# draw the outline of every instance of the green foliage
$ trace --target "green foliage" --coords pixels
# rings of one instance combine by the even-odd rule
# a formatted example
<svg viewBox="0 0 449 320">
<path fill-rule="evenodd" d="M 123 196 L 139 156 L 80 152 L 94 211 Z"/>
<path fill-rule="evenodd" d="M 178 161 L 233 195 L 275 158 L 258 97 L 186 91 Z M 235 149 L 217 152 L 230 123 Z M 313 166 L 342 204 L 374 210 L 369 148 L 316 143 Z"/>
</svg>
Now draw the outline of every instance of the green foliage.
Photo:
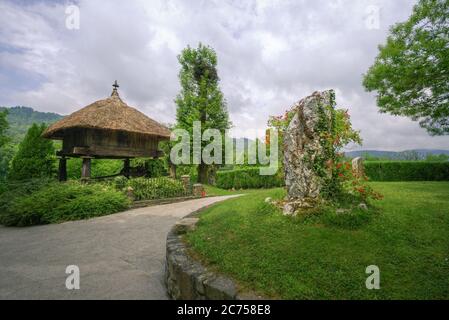
<svg viewBox="0 0 449 320">
<path fill-rule="evenodd" d="M 118 190 L 124 191 L 127 186 L 128 186 L 129 179 L 124 176 L 118 176 L 113 179 L 113 183 L 114 187 Z"/>
<path fill-rule="evenodd" d="M 42 138 L 41 135 L 46 128 L 46 124 L 33 124 L 27 133 L 24 139 L 20 144 L 17 152 L 11 162 L 11 169 L 9 173 L 8 178 L 12 180 L 24 180 L 33 178 L 48 177 L 52 176 L 55 171 L 55 152 L 52 140 Z"/>
<path fill-rule="evenodd" d="M 178 197 L 186 195 L 182 182 L 180 181 L 165 177 L 160 177 L 158 178 L 137 178 L 129 179 L 127 186 L 132 187 L 135 199 L 136 200 L 148 200 L 169 198 L 174 197 Z"/>
<path fill-rule="evenodd" d="M 8 113 L 6 109 L 5 111 L 0 111 L 0 148 L 4 146 L 8 140 L 8 136 L 7 138 L 6 132 L 9 127 L 9 125 L 7 119 L 7 117 Z"/>
<path fill-rule="evenodd" d="M 218 129 L 224 137 L 224 131 L 230 127 L 230 123 L 225 100 L 219 86 L 219 79 L 217 71 L 217 56 L 214 50 L 210 46 L 205 46 L 200 43 L 197 49 L 189 47 L 185 48 L 178 57 L 181 68 L 179 75 L 181 90 L 175 101 L 177 105 L 177 123 L 176 127 L 187 130 L 192 136 L 193 130 L 193 121 L 201 121 L 201 134 L 207 129 Z M 208 169 L 208 165 L 201 163 L 198 167 L 198 180 L 203 183 L 207 182 Z M 201 151 L 207 144 L 207 142 L 202 142 Z M 191 153 L 193 153 L 193 144 L 191 140 Z"/>
<path fill-rule="evenodd" d="M 29 196 L 31 193 L 35 192 L 54 181 L 48 178 L 40 179 L 34 179 L 23 181 L 6 182 L 2 185 L 5 187 L 0 190 L 0 213 L 10 211 L 10 208 L 13 203 L 17 202 L 20 198 Z"/>
<path fill-rule="evenodd" d="M 372 161 L 364 163 L 366 174 L 372 181 L 449 181 L 449 162 L 405 161 Z"/>
<path fill-rule="evenodd" d="M 449 161 L 449 155 L 447 154 L 436 154 L 438 155 L 431 154 L 427 154 L 425 160 L 427 161 L 431 161 L 435 162 L 436 161 L 438 162 Z"/>
<path fill-rule="evenodd" d="M 6 134 L 6 132 L 9 126 L 6 116 L 7 117 L 8 112 L 5 110 L 0 112 L 0 183 L 3 183 L 5 181 L 9 168 L 10 162 L 15 152 L 15 147 L 8 141 L 10 140 Z M 4 185 L 2 184 L 0 187 L 0 192 Z"/>
<path fill-rule="evenodd" d="M 379 46 L 379 55 L 364 77 L 363 84 L 368 91 L 377 91 L 377 101 L 380 111 L 410 117 L 434 135 L 449 134 L 449 101 L 448 97 L 449 85 L 449 0 L 420 0 L 414 8 L 411 17 L 405 22 L 396 24 L 391 29 L 385 45 Z"/>
<path fill-rule="evenodd" d="M 366 176 L 372 181 L 449 181 L 449 162 L 413 161 L 364 161 Z M 278 171 L 278 174 L 273 176 L 259 176 L 259 168 L 248 168 L 244 169 L 219 171 L 217 174 L 216 186 L 223 189 L 270 188 L 284 185 L 282 176 Z M 355 195 L 360 196 L 374 192 L 362 181 L 355 181 L 355 176 L 342 182 L 345 192 L 354 195 L 354 188 L 359 190 Z M 349 163 L 338 165 L 338 172 L 346 171 L 345 176 L 351 174 L 351 167 Z M 381 198 L 381 196 L 374 195 L 374 198 Z M 358 180 L 364 180 L 363 177 Z"/>
<path fill-rule="evenodd" d="M 84 219 L 114 213 L 125 209 L 129 206 L 129 201 L 123 193 L 117 191 L 112 188 L 102 184 L 84 184 L 74 181 L 64 183 L 54 182 L 43 186 L 33 192 L 23 195 L 20 197 L 16 197 L 6 205 L 7 210 L 0 215 L 0 222 L 5 225 L 10 226 L 24 226 L 40 224 L 55 223 L 72 220 Z M 6 195 L 2 194 L 2 198 Z"/>
<path fill-rule="evenodd" d="M 217 172 L 216 186 L 223 189 L 240 189 L 263 188 L 269 188 L 283 186 L 284 184 L 283 175 L 279 169 L 277 175 L 260 175 L 260 170 L 257 166 L 252 168 L 240 169 L 236 170 L 222 171 Z"/>
<path fill-rule="evenodd" d="M 143 158 L 138 158 L 131 161 L 131 166 L 133 170 L 137 170 L 140 172 L 144 173 L 146 177 L 159 177 L 168 175 L 168 168 L 167 170 L 168 163 L 165 158 L 147 159 Z M 168 155 L 163 155 L 165 157 Z M 169 150 L 168 154 L 169 157 Z"/>
<path fill-rule="evenodd" d="M 101 177 L 114 175 L 120 173 L 123 167 L 123 160 L 101 159 L 91 159 L 91 175 L 93 178 L 97 177 Z M 67 161 L 67 175 L 69 179 L 80 179 L 81 175 L 82 159 L 78 158 L 69 158 Z"/>
</svg>

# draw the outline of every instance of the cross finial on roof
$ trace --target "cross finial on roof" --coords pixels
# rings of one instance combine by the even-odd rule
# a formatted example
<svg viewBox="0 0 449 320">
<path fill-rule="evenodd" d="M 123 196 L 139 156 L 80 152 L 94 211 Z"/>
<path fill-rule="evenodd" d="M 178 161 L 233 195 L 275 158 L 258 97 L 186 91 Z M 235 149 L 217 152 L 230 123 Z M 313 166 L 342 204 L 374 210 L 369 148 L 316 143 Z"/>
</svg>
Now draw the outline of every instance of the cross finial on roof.
<svg viewBox="0 0 449 320">
<path fill-rule="evenodd" d="M 118 93 L 117 88 L 119 88 L 119 86 L 117 82 L 117 81 L 116 79 L 113 85 L 112 84 L 113 88 L 113 91 L 111 95 L 112 96 L 118 96 Z"/>
</svg>

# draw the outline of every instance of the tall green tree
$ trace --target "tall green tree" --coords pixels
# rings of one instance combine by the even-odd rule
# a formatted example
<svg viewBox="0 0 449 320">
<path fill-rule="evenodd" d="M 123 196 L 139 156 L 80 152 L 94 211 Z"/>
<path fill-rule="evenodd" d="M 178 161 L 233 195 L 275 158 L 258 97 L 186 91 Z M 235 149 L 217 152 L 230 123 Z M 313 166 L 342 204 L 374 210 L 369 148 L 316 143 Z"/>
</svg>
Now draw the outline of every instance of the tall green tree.
<svg viewBox="0 0 449 320">
<path fill-rule="evenodd" d="M 231 126 L 225 100 L 219 86 L 219 80 L 217 69 L 217 55 L 213 49 L 200 43 L 197 49 L 189 47 L 185 48 L 178 57 L 181 68 L 179 75 L 181 90 L 175 101 L 177 105 L 177 127 L 189 131 L 192 138 L 193 128 L 193 121 L 201 121 L 201 134 L 207 129 L 216 129 L 220 131 L 224 141 L 224 136 L 225 130 Z M 215 172 L 212 165 L 206 165 L 202 158 L 198 168 L 198 181 L 202 183 L 208 183 L 208 172 Z M 201 148 L 201 153 L 207 143 L 202 141 Z M 191 152 L 193 152 L 193 147 L 191 144 Z"/>
<path fill-rule="evenodd" d="M 374 63 L 364 76 L 363 84 L 368 91 L 377 91 L 377 103 L 381 112 L 397 115 L 407 116 L 420 123 L 431 135 L 438 135 L 449 134 L 449 0 L 420 0 L 414 8 L 411 17 L 405 22 L 396 24 L 391 29 L 385 45 L 379 46 L 379 53 Z"/>
<path fill-rule="evenodd" d="M 0 148 L 4 146 L 8 141 L 8 136 L 7 138 L 6 132 L 9 127 L 7 119 L 7 114 L 8 114 L 7 110 L 3 110 L 5 111 L 0 111 Z"/>
<path fill-rule="evenodd" d="M 9 166 L 9 163 L 11 159 L 11 155 L 13 154 L 13 148 L 9 143 L 8 145 L 9 139 L 6 133 L 9 126 L 7 119 L 8 110 L 3 110 L 5 111 L 0 111 L 0 182 L 2 182 L 6 177 Z M 0 192 L 1 190 L 3 188 L 0 188 Z"/>
<path fill-rule="evenodd" d="M 11 169 L 9 173 L 8 178 L 12 180 L 24 180 L 33 178 L 46 177 L 52 176 L 55 170 L 55 150 L 52 141 L 41 137 L 42 133 L 46 128 L 46 124 L 33 124 L 28 131 L 25 137 L 20 144 L 18 150 L 11 163 Z"/>
</svg>

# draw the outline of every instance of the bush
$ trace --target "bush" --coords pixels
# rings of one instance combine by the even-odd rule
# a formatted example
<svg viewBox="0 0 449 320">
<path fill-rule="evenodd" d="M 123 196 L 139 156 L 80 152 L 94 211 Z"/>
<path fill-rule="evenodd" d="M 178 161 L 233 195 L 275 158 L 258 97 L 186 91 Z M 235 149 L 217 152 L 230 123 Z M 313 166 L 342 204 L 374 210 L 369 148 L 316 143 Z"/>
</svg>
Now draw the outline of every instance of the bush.
<svg viewBox="0 0 449 320">
<path fill-rule="evenodd" d="M 3 183 L 2 187 L 0 191 L 0 216 L 2 212 L 3 213 L 8 212 L 12 204 L 17 201 L 17 199 L 28 196 L 32 193 L 37 191 L 50 183 L 54 182 L 54 180 L 47 178 L 43 178 L 41 179 L 34 179 L 26 181 L 21 181 L 7 182 Z"/>
<path fill-rule="evenodd" d="M 186 194 L 184 187 L 181 181 L 180 181 L 165 177 L 161 177 L 157 178 L 133 178 L 128 181 L 128 186 L 132 187 L 134 191 L 134 196 L 136 200 L 147 200 L 168 198 L 182 196 Z"/>
<path fill-rule="evenodd" d="M 236 189 L 263 188 L 279 187 L 284 185 L 283 174 L 279 171 L 274 175 L 260 175 L 259 168 L 247 168 L 243 169 L 228 171 L 218 171 L 217 173 L 216 186 L 220 188 L 227 189 L 235 188 Z"/>
<path fill-rule="evenodd" d="M 52 140 L 45 139 L 41 136 L 46 128 L 45 124 L 38 125 L 34 123 L 29 129 L 25 137 L 20 144 L 17 152 L 11 162 L 11 168 L 7 178 L 14 180 L 26 180 L 32 178 L 50 177 L 55 173 L 55 152 Z"/>
<path fill-rule="evenodd" d="M 116 189 L 120 191 L 124 191 L 124 190 L 128 185 L 129 179 L 124 176 L 118 176 L 113 179 L 113 184 Z"/>
<path fill-rule="evenodd" d="M 449 180 L 449 162 L 400 161 L 367 161 L 365 164 L 366 175 L 373 181 L 442 181 Z"/>
<path fill-rule="evenodd" d="M 0 223 L 9 226 L 26 226 L 39 224 L 56 223 L 65 221 L 83 219 L 110 214 L 126 209 L 129 205 L 129 201 L 123 193 L 119 192 L 114 189 L 103 184 L 85 184 L 78 182 L 72 181 L 65 183 L 53 182 L 42 186 L 35 191 L 24 192 L 22 196 L 15 198 L 2 206 L 6 208 L 0 216 Z M 3 199 L 6 194 L 2 194 Z"/>
</svg>

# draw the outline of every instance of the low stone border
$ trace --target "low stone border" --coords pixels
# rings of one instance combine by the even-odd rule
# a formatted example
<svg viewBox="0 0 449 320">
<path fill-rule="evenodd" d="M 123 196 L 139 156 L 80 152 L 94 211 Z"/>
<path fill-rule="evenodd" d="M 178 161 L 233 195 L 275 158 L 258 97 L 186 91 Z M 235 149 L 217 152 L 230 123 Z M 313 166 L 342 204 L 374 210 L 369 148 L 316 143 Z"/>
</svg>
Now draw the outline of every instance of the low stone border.
<svg viewBox="0 0 449 320">
<path fill-rule="evenodd" d="M 170 231 L 167 237 L 166 252 L 165 281 L 168 295 L 172 298 L 178 300 L 230 300 L 239 299 L 237 288 L 233 281 L 229 279 L 209 271 L 197 261 L 191 258 L 182 239 L 183 234 L 194 229 L 199 218 L 188 217 L 179 221 Z"/>
<path fill-rule="evenodd" d="M 186 196 L 184 197 L 165 198 L 163 199 L 143 200 L 133 201 L 130 207 L 130 209 L 140 208 L 145 207 L 164 204 L 168 204 L 173 203 L 186 201 L 191 200 L 198 199 L 201 197 L 191 196 Z"/>
</svg>

